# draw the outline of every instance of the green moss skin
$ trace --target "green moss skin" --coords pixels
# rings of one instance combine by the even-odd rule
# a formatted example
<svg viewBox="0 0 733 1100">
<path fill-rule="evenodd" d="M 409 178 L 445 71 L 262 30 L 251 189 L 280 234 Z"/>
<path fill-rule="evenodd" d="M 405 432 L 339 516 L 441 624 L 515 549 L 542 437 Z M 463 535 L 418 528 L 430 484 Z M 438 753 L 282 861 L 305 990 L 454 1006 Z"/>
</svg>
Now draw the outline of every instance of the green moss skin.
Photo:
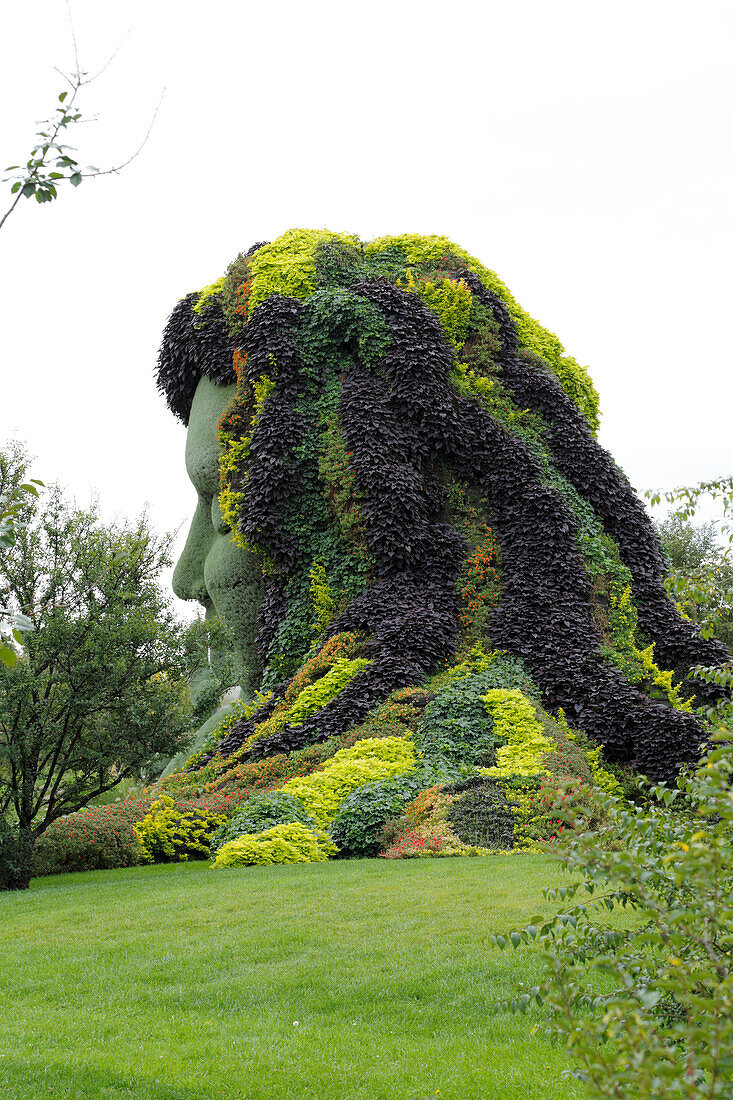
<svg viewBox="0 0 733 1100">
<path fill-rule="evenodd" d="M 250 698 L 259 684 L 262 673 L 255 643 L 257 615 L 262 596 L 262 575 L 259 561 L 252 552 L 232 542 L 230 531 L 222 521 L 218 502 L 219 482 L 219 449 L 215 433 L 220 417 L 233 398 L 235 387 L 221 387 L 202 377 L 198 385 L 192 407 L 186 444 L 186 468 L 197 495 L 197 504 L 185 546 L 174 572 L 173 587 L 178 598 L 197 601 L 211 609 L 234 630 L 244 671 L 242 689 L 244 696 Z"/>
</svg>

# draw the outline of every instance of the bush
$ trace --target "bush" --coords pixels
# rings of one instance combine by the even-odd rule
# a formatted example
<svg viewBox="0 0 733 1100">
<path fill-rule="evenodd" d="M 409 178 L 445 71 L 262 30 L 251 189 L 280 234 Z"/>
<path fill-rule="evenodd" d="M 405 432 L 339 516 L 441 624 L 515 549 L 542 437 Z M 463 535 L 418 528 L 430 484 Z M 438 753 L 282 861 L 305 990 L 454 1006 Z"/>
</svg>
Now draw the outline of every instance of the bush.
<svg viewBox="0 0 733 1100">
<path fill-rule="evenodd" d="M 471 856 L 486 854 L 486 850 L 462 842 L 452 829 L 447 816 L 456 797 L 447 790 L 434 786 L 419 793 L 405 808 L 401 818 L 387 822 L 381 834 L 385 850 L 379 853 L 381 857 L 390 859 L 424 857 Z"/>
<path fill-rule="evenodd" d="M 462 765 L 492 765 L 495 761 L 495 743 L 494 724 L 483 703 L 483 696 L 487 689 L 484 677 L 480 674 L 456 680 L 444 687 L 428 705 L 415 739 L 417 747 L 430 762 L 444 765 L 449 773 L 457 774 Z"/>
<path fill-rule="evenodd" d="M 134 866 L 139 862 L 139 842 L 133 826 L 147 810 L 150 804 L 149 799 L 143 798 L 112 804 L 102 807 L 90 807 L 57 820 L 38 838 L 34 847 L 32 870 L 33 876 Z"/>
<path fill-rule="evenodd" d="M 571 811 L 569 838 L 557 855 L 569 871 L 582 881 L 544 892 L 552 901 L 568 899 L 572 904 L 547 923 L 538 918 L 523 930 L 489 937 L 499 948 L 537 941 L 544 951 L 547 973 L 541 985 L 526 991 L 502 1008 L 524 1012 L 533 999 L 551 1010 L 547 1031 L 563 1039 L 582 1066 L 574 1075 L 586 1083 L 588 1094 L 595 1097 L 707 1098 L 732 1096 L 733 1082 L 733 877 L 733 748 L 729 745 L 711 752 L 694 773 L 678 778 L 676 790 L 667 786 L 649 787 L 649 811 L 596 791 L 594 795 L 607 820 L 600 832 L 588 831 L 586 819 Z M 632 926 L 606 923 L 603 915 L 620 907 L 636 916 Z M 600 988 L 596 975 L 608 976 L 611 982 Z"/>
<path fill-rule="evenodd" d="M 216 867 L 282 863 L 309 863 L 326 861 L 330 855 L 335 855 L 338 849 L 323 835 L 298 822 L 273 826 L 255 835 L 247 834 L 229 842 L 219 849 L 213 864 Z"/>
<path fill-rule="evenodd" d="M 144 818 L 133 826 L 139 841 L 140 861 L 149 863 L 156 862 L 186 861 L 190 857 L 201 859 L 208 857 L 211 834 L 226 820 L 223 814 L 215 814 L 202 809 L 184 809 L 177 807 L 171 797 L 164 794 L 151 805 Z"/>
<path fill-rule="evenodd" d="M 452 792 L 461 795 L 449 807 L 447 817 L 453 832 L 465 844 L 486 848 L 508 850 L 515 846 L 516 804 L 508 800 L 505 792 L 499 784 L 479 778 L 451 787 Z"/>
<path fill-rule="evenodd" d="M 245 834 L 257 834 L 272 826 L 296 822 L 309 826 L 314 824 L 313 819 L 296 798 L 284 791 L 275 791 L 269 793 L 251 796 L 243 808 L 230 820 L 221 825 L 213 835 L 210 842 L 210 852 L 212 857 L 227 843 Z"/>
<path fill-rule="evenodd" d="M 364 857 L 377 856 L 383 845 L 382 828 L 387 820 L 401 813 L 405 805 L 419 791 L 420 781 L 413 774 L 368 783 L 351 793 L 342 803 L 330 830 L 330 834 L 343 857 L 355 856 Z"/>
<path fill-rule="evenodd" d="M 324 766 L 322 770 L 305 777 L 292 779 L 284 788 L 299 799 L 321 828 L 327 828 L 335 818 L 340 806 L 351 792 L 371 781 L 411 771 L 415 765 L 415 752 L 412 743 L 398 737 L 358 740 L 351 748 L 340 750 Z"/>
<path fill-rule="evenodd" d="M 497 747 L 504 743 L 506 736 L 496 728 L 496 719 L 484 701 L 487 694 L 498 689 L 525 693 L 535 691 L 520 661 L 498 651 L 487 654 L 477 644 L 461 663 L 435 678 L 436 693 L 425 710 L 423 719 L 415 735 L 415 744 L 427 760 L 439 767 L 451 778 L 456 778 L 467 765 L 495 765 Z"/>
<path fill-rule="evenodd" d="M 497 751 L 497 764 L 487 773 L 499 776 L 532 776 L 543 772 L 543 756 L 556 750 L 556 742 L 549 738 L 537 717 L 537 708 L 530 698 L 518 689 L 509 690 L 501 688 L 489 690 L 482 698 L 486 708 L 493 719 L 495 736 L 501 739 L 502 744 Z"/>
</svg>

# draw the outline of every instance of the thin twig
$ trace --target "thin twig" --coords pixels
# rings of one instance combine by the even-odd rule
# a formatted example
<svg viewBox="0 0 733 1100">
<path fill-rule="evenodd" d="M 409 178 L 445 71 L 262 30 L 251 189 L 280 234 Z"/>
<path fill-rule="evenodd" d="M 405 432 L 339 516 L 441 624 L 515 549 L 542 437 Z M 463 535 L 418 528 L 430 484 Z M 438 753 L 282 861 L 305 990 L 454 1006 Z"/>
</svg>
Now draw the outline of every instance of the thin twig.
<svg viewBox="0 0 733 1100">
<path fill-rule="evenodd" d="M 164 87 L 159 101 L 152 116 L 148 129 L 142 142 L 135 152 L 124 162 L 112 168 L 96 172 L 84 172 L 80 173 L 83 179 L 111 174 L 116 174 L 132 162 L 140 153 L 146 144 L 148 140 L 164 97 L 167 88 Z"/>
</svg>

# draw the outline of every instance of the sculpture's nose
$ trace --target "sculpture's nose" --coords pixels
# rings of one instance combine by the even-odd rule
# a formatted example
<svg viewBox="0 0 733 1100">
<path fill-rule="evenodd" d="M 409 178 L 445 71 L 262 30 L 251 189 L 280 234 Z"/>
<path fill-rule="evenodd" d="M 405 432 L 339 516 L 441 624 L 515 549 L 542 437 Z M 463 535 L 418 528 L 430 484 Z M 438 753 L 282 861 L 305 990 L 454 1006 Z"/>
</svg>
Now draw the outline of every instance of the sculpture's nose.
<svg viewBox="0 0 733 1100">
<path fill-rule="evenodd" d="M 192 521 L 183 551 L 175 567 L 172 580 L 173 592 L 182 600 L 196 600 L 206 606 L 210 603 L 205 581 L 204 564 L 215 536 L 211 521 L 211 503 L 200 495 L 198 505 Z"/>
</svg>

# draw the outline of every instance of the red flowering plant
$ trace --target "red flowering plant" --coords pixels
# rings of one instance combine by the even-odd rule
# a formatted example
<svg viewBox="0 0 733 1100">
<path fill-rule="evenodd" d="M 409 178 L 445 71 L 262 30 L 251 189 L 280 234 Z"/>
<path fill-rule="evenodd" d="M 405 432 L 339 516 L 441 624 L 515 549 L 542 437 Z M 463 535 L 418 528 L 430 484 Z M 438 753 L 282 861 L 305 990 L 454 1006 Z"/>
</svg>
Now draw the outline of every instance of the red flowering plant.
<svg viewBox="0 0 733 1100">
<path fill-rule="evenodd" d="M 145 796 L 100 807 L 91 807 L 55 820 L 36 842 L 33 855 L 33 876 L 133 866 L 138 863 L 139 843 L 133 829 L 135 822 L 143 818 L 149 809 L 151 798 Z"/>
</svg>

